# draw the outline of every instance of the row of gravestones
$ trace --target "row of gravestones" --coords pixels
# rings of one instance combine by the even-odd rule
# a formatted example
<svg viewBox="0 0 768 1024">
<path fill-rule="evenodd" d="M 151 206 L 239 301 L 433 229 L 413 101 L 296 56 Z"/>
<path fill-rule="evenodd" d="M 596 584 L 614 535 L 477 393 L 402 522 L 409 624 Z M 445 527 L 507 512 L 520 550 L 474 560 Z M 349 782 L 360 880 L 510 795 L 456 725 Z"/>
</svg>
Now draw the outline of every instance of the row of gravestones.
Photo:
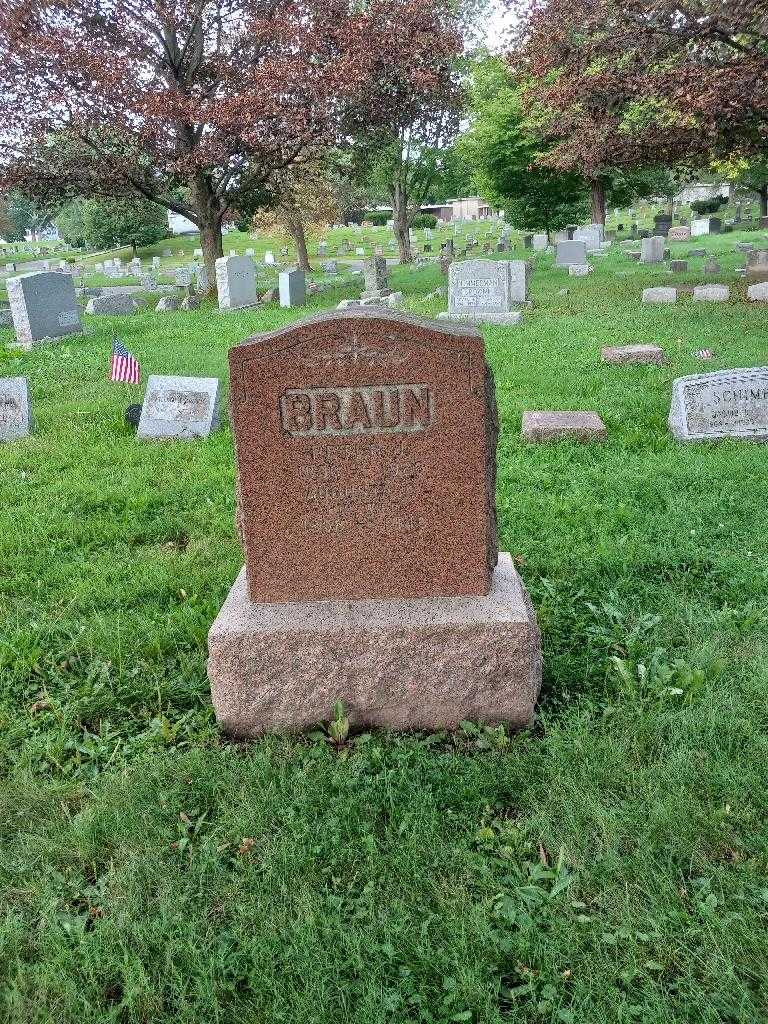
<svg viewBox="0 0 768 1024">
<path fill-rule="evenodd" d="M 467 719 L 525 725 L 531 720 L 541 681 L 542 652 L 535 611 L 509 554 L 498 552 L 495 503 L 497 420 L 495 390 L 480 334 L 468 324 L 428 321 L 372 308 L 325 314 L 243 342 L 230 351 L 230 412 L 237 467 L 237 526 L 246 562 L 209 631 L 208 671 L 215 712 L 224 730 L 240 736 L 313 727 L 341 701 L 353 727 L 450 729 Z M 759 367 L 675 380 L 669 424 L 677 436 L 712 438 L 732 436 L 768 439 L 768 370 Z M 149 379 L 139 430 L 143 437 L 200 437 L 218 423 L 218 380 L 154 377 Z M 17 377 L 0 388 L 0 422 L 16 430 L 30 418 L 27 382 Z M 524 417 L 523 433 L 535 441 L 564 435 L 569 413 L 532 412 Z M 588 413 L 581 430 L 603 427 Z"/>
</svg>

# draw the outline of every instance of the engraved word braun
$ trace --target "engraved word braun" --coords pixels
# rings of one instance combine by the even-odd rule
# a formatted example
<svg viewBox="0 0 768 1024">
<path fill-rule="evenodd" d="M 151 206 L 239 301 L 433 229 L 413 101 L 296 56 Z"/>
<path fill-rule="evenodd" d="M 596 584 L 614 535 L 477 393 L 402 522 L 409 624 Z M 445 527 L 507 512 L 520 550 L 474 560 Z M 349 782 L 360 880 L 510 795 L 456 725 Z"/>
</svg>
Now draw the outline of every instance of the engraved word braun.
<svg viewBox="0 0 768 1024">
<path fill-rule="evenodd" d="M 360 434 L 385 434 L 414 433 L 426 430 L 431 425 L 433 414 L 433 397 L 430 387 L 416 384 L 400 384 L 351 387 L 295 389 L 287 390 L 280 398 L 280 417 L 283 430 L 294 437 L 345 436 Z"/>
</svg>

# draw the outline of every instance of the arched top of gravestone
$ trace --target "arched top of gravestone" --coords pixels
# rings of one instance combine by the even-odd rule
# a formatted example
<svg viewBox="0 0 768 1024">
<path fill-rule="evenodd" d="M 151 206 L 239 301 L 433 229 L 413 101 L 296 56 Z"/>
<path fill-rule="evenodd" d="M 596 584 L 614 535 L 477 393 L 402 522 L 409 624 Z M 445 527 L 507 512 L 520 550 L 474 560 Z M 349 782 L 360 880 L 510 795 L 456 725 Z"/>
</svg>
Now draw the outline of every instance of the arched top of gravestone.
<svg viewBox="0 0 768 1024">
<path fill-rule="evenodd" d="M 270 333 L 253 336 L 230 350 L 230 406 L 238 469 L 238 519 L 251 598 L 265 602 L 487 594 L 496 559 L 495 466 L 497 427 L 495 392 L 480 333 L 469 325 L 441 323 L 381 308 L 362 307 L 320 314 Z"/>
<path fill-rule="evenodd" d="M 407 325 L 444 338 L 474 338 L 483 346 L 483 340 L 479 331 L 471 325 L 439 321 L 378 306 L 352 306 L 342 310 L 332 310 L 319 313 L 273 331 L 257 334 L 245 339 L 230 350 L 230 354 L 252 344 L 262 344 L 285 338 L 296 339 L 297 330 L 313 329 L 324 323 L 361 321 L 366 322 L 381 321 L 387 323 Z"/>
</svg>

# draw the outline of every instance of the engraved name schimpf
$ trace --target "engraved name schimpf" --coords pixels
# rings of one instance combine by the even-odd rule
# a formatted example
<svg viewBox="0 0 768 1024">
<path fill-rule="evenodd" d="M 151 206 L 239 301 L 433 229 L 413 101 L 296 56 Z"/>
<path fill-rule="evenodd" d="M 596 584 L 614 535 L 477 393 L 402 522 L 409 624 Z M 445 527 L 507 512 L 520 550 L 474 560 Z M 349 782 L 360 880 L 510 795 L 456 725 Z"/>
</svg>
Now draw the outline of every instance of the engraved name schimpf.
<svg viewBox="0 0 768 1024">
<path fill-rule="evenodd" d="M 294 437 L 339 436 L 418 433 L 428 429 L 433 420 L 434 404 L 432 388 L 419 384 L 382 384 L 352 387 L 294 388 L 282 393 L 279 400 L 281 426 L 284 432 Z"/>
</svg>

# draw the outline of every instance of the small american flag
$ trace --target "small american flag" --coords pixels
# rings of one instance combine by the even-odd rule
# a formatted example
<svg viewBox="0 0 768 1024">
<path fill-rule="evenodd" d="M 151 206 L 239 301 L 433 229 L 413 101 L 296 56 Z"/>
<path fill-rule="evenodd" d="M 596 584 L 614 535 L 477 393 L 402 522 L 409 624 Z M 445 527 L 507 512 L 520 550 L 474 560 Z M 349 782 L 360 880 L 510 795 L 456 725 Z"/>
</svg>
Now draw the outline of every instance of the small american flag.
<svg viewBox="0 0 768 1024">
<path fill-rule="evenodd" d="M 140 383 L 141 375 L 140 365 L 136 359 L 119 340 L 113 338 L 112 347 L 111 372 L 111 382 L 124 382 L 134 384 Z"/>
<path fill-rule="evenodd" d="M 708 361 L 714 358 L 714 352 L 709 349 L 700 349 L 693 353 L 696 359 L 703 361 Z"/>
</svg>

